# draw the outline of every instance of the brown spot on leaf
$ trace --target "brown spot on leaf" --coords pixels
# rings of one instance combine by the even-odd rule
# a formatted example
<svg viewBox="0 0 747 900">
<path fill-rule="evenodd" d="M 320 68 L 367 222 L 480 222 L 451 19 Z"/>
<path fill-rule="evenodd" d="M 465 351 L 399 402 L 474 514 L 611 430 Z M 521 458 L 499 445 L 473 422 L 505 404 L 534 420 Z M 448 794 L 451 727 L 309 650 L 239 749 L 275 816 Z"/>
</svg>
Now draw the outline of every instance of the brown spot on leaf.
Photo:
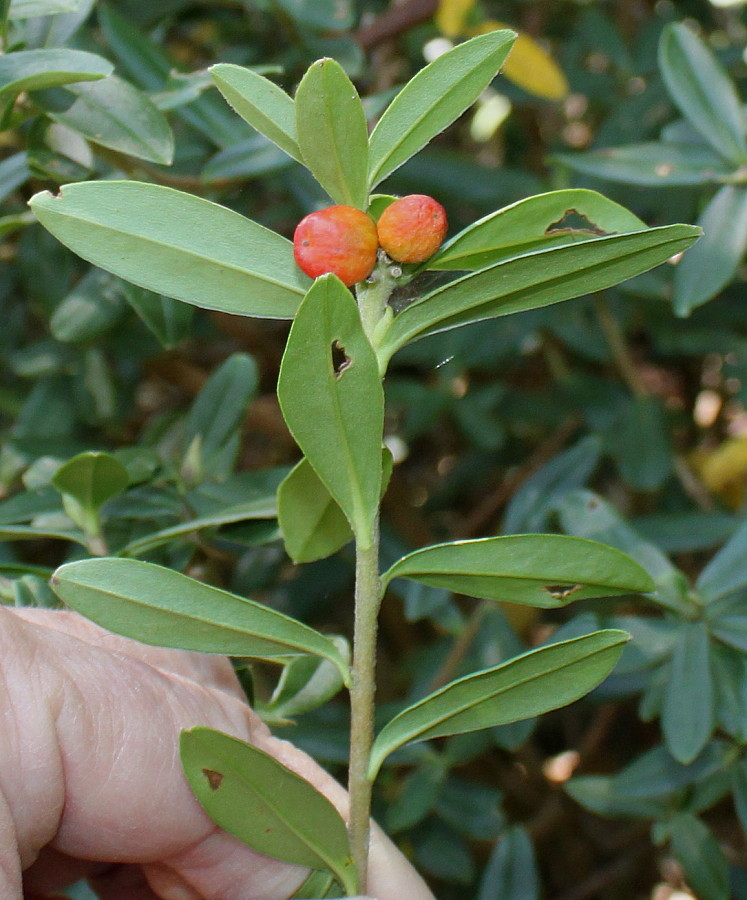
<svg viewBox="0 0 747 900">
<path fill-rule="evenodd" d="M 211 769 L 203 768 L 202 771 L 206 778 L 211 789 L 214 791 L 218 790 L 224 778 L 223 774 Z"/>
<path fill-rule="evenodd" d="M 543 585 L 542 590 L 548 593 L 554 599 L 560 601 L 566 600 L 570 596 L 583 588 L 582 584 L 577 584 L 572 586 L 562 585 Z"/>
</svg>

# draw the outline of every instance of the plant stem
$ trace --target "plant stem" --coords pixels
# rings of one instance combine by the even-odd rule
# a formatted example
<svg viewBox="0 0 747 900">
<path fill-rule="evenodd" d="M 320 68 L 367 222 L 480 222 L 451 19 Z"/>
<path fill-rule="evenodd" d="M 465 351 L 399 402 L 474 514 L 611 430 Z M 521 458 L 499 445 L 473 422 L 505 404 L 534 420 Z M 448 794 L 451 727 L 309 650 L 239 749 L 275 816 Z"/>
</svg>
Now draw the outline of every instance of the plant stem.
<svg viewBox="0 0 747 900">
<path fill-rule="evenodd" d="M 371 793 L 372 785 L 367 776 L 374 731 L 374 711 L 377 622 L 381 596 L 381 587 L 379 575 L 379 530 L 378 515 L 373 528 L 371 546 L 363 547 L 356 541 L 356 572 L 354 642 L 351 696 L 351 722 L 349 776 L 350 815 L 348 829 L 352 854 L 358 878 L 358 890 L 364 894 L 366 890 L 369 844 Z"/>
</svg>

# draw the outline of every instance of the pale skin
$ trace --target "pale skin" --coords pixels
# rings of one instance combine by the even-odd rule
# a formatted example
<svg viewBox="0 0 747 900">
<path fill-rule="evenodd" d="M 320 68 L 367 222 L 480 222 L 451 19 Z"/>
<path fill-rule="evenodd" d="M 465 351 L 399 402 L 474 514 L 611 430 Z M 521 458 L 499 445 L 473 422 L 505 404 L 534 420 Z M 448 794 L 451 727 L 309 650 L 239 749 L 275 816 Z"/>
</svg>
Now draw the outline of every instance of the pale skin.
<svg viewBox="0 0 747 900">
<path fill-rule="evenodd" d="M 197 805 L 181 772 L 177 749 L 179 730 L 201 724 L 217 728 L 265 750 L 310 781 L 345 814 L 346 795 L 342 787 L 301 750 L 273 736 L 246 704 L 227 659 L 155 648 L 117 637 L 70 612 L 0 608 L 0 877 L 0 896 L 6 900 L 36 900 L 87 876 L 103 900 L 288 900 L 307 876 L 306 870 L 264 857 L 217 828 Z M 433 900 L 433 895 L 407 861 L 377 827 L 373 828 L 368 893 L 379 900 Z"/>
</svg>

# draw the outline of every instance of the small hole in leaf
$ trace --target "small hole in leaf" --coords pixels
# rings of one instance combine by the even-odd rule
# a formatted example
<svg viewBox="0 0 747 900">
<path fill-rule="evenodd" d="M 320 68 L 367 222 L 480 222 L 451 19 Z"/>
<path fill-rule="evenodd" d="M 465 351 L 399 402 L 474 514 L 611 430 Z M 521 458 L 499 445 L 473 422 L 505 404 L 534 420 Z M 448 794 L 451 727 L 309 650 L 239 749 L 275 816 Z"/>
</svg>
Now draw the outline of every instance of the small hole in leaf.
<svg viewBox="0 0 747 900">
<path fill-rule="evenodd" d="M 213 770 L 203 768 L 202 771 L 206 778 L 211 789 L 214 791 L 218 790 L 224 778 L 223 774 Z"/>
<path fill-rule="evenodd" d="M 541 588 L 550 595 L 554 599 L 560 601 L 566 600 L 569 597 L 578 591 L 582 589 L 583 585 L 579 584 L 576 584 L 571 586 L 563 585 L 546 585 Z"/>
<path fill-rule="evenodd" d="M 331 348 L 332 360 L 335 375 L 338 379 L 352 364 L 352 360 L 348 355 L 344 347 L 339 341 L 335 340 L 332 344 Z"/>
<path fill-rule="evenodd" d="M 581 213 L 574 209 L 567 209 L 561 218 L 547 227 L 545 231 L 545 235 L 551 235 L 558 232 L 577 231 L 601 235 L 609 233 L 598 226 Z"/>
</svg>

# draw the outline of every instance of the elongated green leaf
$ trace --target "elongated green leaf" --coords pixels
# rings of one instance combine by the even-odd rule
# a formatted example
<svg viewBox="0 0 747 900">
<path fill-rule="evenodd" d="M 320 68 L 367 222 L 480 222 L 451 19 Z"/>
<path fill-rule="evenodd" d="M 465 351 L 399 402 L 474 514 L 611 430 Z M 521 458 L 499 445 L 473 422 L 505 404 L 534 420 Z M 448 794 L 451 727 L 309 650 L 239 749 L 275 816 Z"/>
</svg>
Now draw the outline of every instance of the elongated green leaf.
<svg viewBox="0 0 747 900">
<path fill-rule="evenodd" d="M 257 366 L 252 357 L 244 353 L 234 353 L 213 373 L 196 398 L 189 412 L 185 442 L 187 446 L 199 437 L 201 454 L 205 460 L 220 450 L 236 432 L 246 414 L 248 404 L 256 390 L 258 382 Z"/>
<path fill-rule="evenodd" d="M 202 726 L 181 733 L 180 746 L 183 769 L 192 789 L 204 809 L 218 825 L 261 853 L 300 866 L 330 871 L 343 883 L 349 896 L 357 892 L 356 879 L 344 821 L 333 805 L 308 782 L 263 751 L 231 736 Z"/>
<path fill-rule="evenodd" d="M 122 555 L 137 556 L 164 544 L 196 535 L 201 531 L 239 522 L 257 520 L 272 519 L 278 514 L 274 498 L 260 498 L 260 499 L 228 506 L 220 512 L 196 517 L 172 526 L 158 530 L 132 541 L 119 551 Z"/>
<path fill-rule="evenodd" d="M 684 257 L 675 269 L 673 303 L 675 314 L 684 316 L 713 297 L 734 278 L 747 248 L 747 188 L 727 185 L 722 187 L 710 201 L 697 223 L 704 230 L 703 238 Z"/>
<path fill-rule="evenodd" d="M 86 510 L 95 511 L 108 500 L 125 490 L 129 482 L 129 477 L 126 469 L 118 460 L 109 454 L 97 452 L 84 452 L 66 462 L 57 471 L 52 479 L 52 484 L 62 493 L 73 497 Z"/>
<path fill-rule="evenodd" d="M 483 729 L 535 716 L 571 703 L 583 696 L 599 684 L 614 667 L 629 636 L 624 631 L 604 630 L 528 652 L 499 666 L 475 673 L 455 681 L 401 712 L 382 729 L 374 743 L 369 771 L 370 781 L 375 778 L 384 759 L 397 748 L 412 742 Z"/>
<path fill-rule="evenodd" d="M 0 541 L 36 540 L 50 538 L 71 541 L 86 547 L 87 543 L 86 536 L 80 531 L 71 527 L 69 531 L 59 528 L 29 525 L 0 525 Z"/>
<path fill-rule="evenodd" d="M 509 829 L 498 841 L 491 856 L 482 879 L 477 900 L 540 900 L 540 886 L 535 855 L 531 840 L 525 829 L 517 826 Z"/>
<path fill-rule="evenodd" d="M 729 866 L 719 843 L 704 823 L 691 814 L 679 814 L 667 824 L 673 853 L 682 866 L 688 884 L 701 900 L 727 900 L 731 896 Z"/>
<path fill-rule="evenodd" d="M 747 161 L 747 147 L 745 143 L 745 120 L 740 101 L 733 83 L 701 40 L 683 23 L 671 23 L 663 30 L 659 46 L 659 64 L 664 82 L 675 103 L 690 122 L 715 150 L 731 162 L 737 165 Z"/>
<path fill-rule="evenodd" d="M 556 154 L 555 159 L 576 171 L 604 179 L 636 185 L 656 187 L 707 184 L 730 178 L 733 174 L 733 167 L 708 147 L 685 144 L 650 142 L 575 154 Z"/>
<path fill-rule="evenodd" d="M 151 292 L 129 283 L 125 292 L 125 298 L 137 315 L 158 340 L 165 349 L 172 349 L 189 335 L 194 312 L 193 307 L 164 296 Z"/>
<path fill-rule="evenodd" d="M 368 204 L 368 132 L 363 108 L 357 91 L 342 67 L 335 60 L 327 58 L 315 62 L 307 71 L 297 89 L 295 102 L 297 139 L 304 163 L 336 203 L 345 204 L 365 210 Z"/>
<path fill-rule="evenodd" d="M 445 244 L 427 263 L 427 269 L 471 270 L 484 267 L 528 251 L 577 242 L 605 234 L 642 231 L 647 225 L 624 208 L 594 191 L 581 189 L 571 189 L 550 192 L 527 198 L 489 215 L 468 227 Z M 564 220 L 573 214 L 586 220 L 564 224 Z"/>
<path fill-rule="evenodd" d="M 36 95 L 51 118 L 81 134 L 96 144 L 149 161 L 167 165 L 172 162 L 174 146 L 173 135 L 166 119 L 146 95 L 127 82 L 113 75 L 101 81 L 75 84 L 62 89 L 70 95 L 71 103 L 61 108 L 54 102 L 45 102 L 44 95 Z"/>
<path fill-rule="evenodd" d="M 473 322 L 548 305 L 609 287 L 660 264 L 691 245 L 701 233 L 697 226 L 671 225 L 628 234 L 598 237 L 579 244 L 537 251 L 484 268 L 456 280 L 424 296 L 397 315 L 382 341 L 379 351 L 381 359 L 387 359 L 407 343 L 430 334 Z"/>
<path fill-rule="evenodd" d="M 81 0 L 11 0 L 9 14 L 9 19 L 14 20 L 64 13 L 73 12 L 80 6 Z"/>
<path fill-rule="evenodd" d="M 57 197 L 45 192 L 35 195 L 29 203 L 42 224 L 70 249 L 89 261 L 140 286 L 195 305 L 237 314 L 284 318 L 292 317 L 310 281 L 294 263 L 291 243 L 279 235 L 226 208 L 200 198 L 165 187 L 129 181 L 89 182 L 65 186 Z"/>
<path fill-rule="evenodd" d="M 17 94 L 23 91 L 31 91 L 76 82 L 98 80 L 110 75 L 114 67 L 109 61 L 95 54 L 78 50 L 60 48 L 19 51 L 0 56 L 0 97 L 4 94 Z"/>
<path fill-rule="evenodd" d="M 74 342 L 88 341 L 110 329 L 122 316 L 127 308 L 125 296 L 127 285 L 119 279 L 104 271 L 95 268 L 88 271 L 70 293 L 66 295 L 56 308 L 50 320 L 50 331 L 57 341 Z"/>
<path fill-rule="evenodd" d="M 454 121 L 473 103 L 496 75 L 506 59 L 516 37 L 513 31 L 499 30 L 469 40 L 440 56 L 424 68 L 407 83 L 383 114 L 371 135 L 370 146 L 369 186 L 372 188 L 405 162 Z"/>
<path fill-rule="evenodd" d="M 348 684 L 349 670 L 334 642 L 305 625 L 258 603 L 202 583 L 169 569 L 141 561 L 116 558 L 102 558 L 68 563 L 57 569 L 52 580 L 55 591 L 66 604 L 106 628 L 145 643 L 188 650 L 262 658 L 307 653 L 327 658 L 337 666 Z"/>
<path fill-rule="evenodd" d="M 295 563 L 309 562 L 329 556 L 338 550 L 353 538 L 353 533 L 344 514 L 307 460 L 303 458 L 286 477 L 278 489 L 278 520 L 283 536 L 287 553 Z M 385 491 L 392 471 L 392 456 L 386 448 L 383 452 L 383 464 L 382 495 Z"/>
<path fill-rule="evenodd" d="M 460 541 L 423 548 L 400 559 L 381 577 L 384 587 L 395 577 L 407 577 L 429 585 L 477 597 L 545 608 L 561 607 L 577 600 L 593 597 L 611 596 L 655 590 L 653 580 L 641 566 L 619 550 L 590 540 L 560 535 L 512 535 L 500 537 Z"/>
<path fill-rule="evenodd" d="M 379 501 L 382 479 L 381 446 L 383 426 L 384 400 L 376 357 L 364 333 L 357 306 L 351 294 L 333 274 L 317 279 L 302 303 L 292 326 L 281 366 L 277 392 L 286 423 L 307 459 L 347 517 L 356 536 L 364 545 L 370 540 L 373 521 Z M 336 364 L 335 352 L 345 357 L 340 364 Z"/>
<path fill-rule="evenodd" d="M 281 484 L 278 491 L 278 518 L 287 553 L 295 563 L 308 562 L 331 555 L 354 537 L 346 516 L 304 456 Z"/>
<path fill-rule="evenodd" d="M 319 871 L 313 871 L 293 896 L 292 900 L 323 900 L 323 898 L 336 898 L 341 896 L 342 889 L 338 884 L 332 874 Z"/>
<path fill-rule="evenodd" d="M 704 622 L 684 623 L 681 628 L 674 651 L 665 692 L 662 716 L 662 727 L 667 747 L 677 761 L 687 765 L 694 760 L 705 746 L 714 728 L 715 718 L 714 688 L 711 669 L 708 632 Z"/>
<path fill-rule="evenodd" d="M 744 522 L 701 572 L 696 583 L 696 589 L 704 602 L 709 603 L 743 588 L 747 585 L 747 522 Z"/>
<path fill-rule="evenodd" d="M 28 166 L 28 158 L 26 152 L 20 152 L 6 158 L 0 164 L 0 202 L 4 200 L 30 177 L 30 172 Z"/>
<path fill-rule="evenodd" d="M 209 69 L 218 88 L 232 108 L 251 126 L 272 141 L 294 159 L 301 162 L 301 155 L 296 136 L 295 105 L 291 97 L 271 81 L 248 68 L 232 64 L 217 64 Z"/>
</svg>

